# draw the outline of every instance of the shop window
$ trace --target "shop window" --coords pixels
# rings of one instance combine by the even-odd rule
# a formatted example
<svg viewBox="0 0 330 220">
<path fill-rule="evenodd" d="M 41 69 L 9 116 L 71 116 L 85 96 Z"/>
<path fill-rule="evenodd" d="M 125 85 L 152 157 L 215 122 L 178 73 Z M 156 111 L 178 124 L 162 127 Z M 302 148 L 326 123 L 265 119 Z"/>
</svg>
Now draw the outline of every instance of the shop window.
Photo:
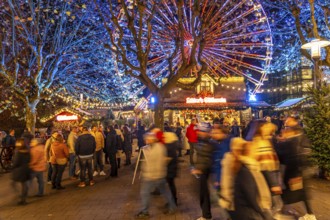
<svg viewBox="0 0 330 220">
<path fill-rule="evenodd" d="M 310 69 L 302 69 L 302 79 L 312 79 L 312 70 Z"/>
<path fill-rule="evenodd" d="M 200 91 L 203 92 L 212 92 L 211 87 L 211 82 L 209 81 L 202 81 L 200 85 Z"/>
</svg>

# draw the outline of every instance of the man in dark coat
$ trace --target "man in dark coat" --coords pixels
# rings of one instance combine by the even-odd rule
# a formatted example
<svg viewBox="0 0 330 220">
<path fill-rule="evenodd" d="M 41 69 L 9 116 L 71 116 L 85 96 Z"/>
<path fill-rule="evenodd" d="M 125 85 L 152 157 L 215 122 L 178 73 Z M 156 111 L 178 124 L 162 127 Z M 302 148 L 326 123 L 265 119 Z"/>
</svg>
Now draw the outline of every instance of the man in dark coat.
<svg viewBox="0 0 330 220">
<path fill-rule="evenodd" d="M 117 147 L 117 134 L 113 126 L 109 126 L 108 129 L 108 133 L 106 139 L 106 144 L 105 148 L 108 156 L 111 167 L 111 171 L 108 177 L 106 178 L 113 177 L 117 177 L 118 175 L 118 171 L 116 159 Z"/>
<path fill-rule="evenodd" d="M 177 161 L 177 151 L 178 139 L 175 133 L 171 132 L 164 132 L 163 137 L 164 135 L 164 143 L 167 149 L 167 157 L 169 157 L 170 161 L 168 164 L 167 169 L 167 174 L 166 179 L 172 194 L 175 203 L 177 206 L 177 192 L 174 180 L 177 175 L 178 164 Z"/>
<path fill-rule="evenodd" d="M 137 133 L 138 147 L 140 151 L 141 147 L 145 146 L 144 138 L 143 137 L 145 133 L 145 128 L 142 124 L 141 121 L 138 121 L 137 129 Z"/>
<path fill-rule="evenodd" d="M 4 144 L 5 146 L 3 147 L 15 147 L 16 138 L 15 137 L 15 131 L 16 130 L 12 129 L 8 132 L 10 133 L 5 137 Z"/>
<path fill-rule="evenodd" d="M 85 181 L 86 170 L 87 168 L 90 184 L 91 186 L 95 184 L 94 180 L 93 179 L 93 175 L 92 162 L 96 146 L 95 138 L 89 133 L 87 127 L 83 127 L 82 132 L 82 133 L 78 138 L 75 145 L 75 151 L 77 156 L 79 160 L 80 170 L 80 182 L 78 186 L 79 187 L 84 187 L 86 186 Z"/>
<path fill-rule="evenodd" d="M 198 142 L 196 146 L 197 154 L 197 158 L 194 169 L 192 169 L 191 173 L 200 179 L 200 206 L 202 210 L 202 215 L 201 219 L 203 218 L 207 220 L 212 218 L 211 209 L 210 194 L 208 186 L 208 180 L 211 170 L 213 162 L 212 157 L 214 150 L 213 146 L 209 142 L 210 137 L 210 133 L 211 128 L 209 124 L 204 122 L 198 123 L 197 130 Z"/>
</svg>

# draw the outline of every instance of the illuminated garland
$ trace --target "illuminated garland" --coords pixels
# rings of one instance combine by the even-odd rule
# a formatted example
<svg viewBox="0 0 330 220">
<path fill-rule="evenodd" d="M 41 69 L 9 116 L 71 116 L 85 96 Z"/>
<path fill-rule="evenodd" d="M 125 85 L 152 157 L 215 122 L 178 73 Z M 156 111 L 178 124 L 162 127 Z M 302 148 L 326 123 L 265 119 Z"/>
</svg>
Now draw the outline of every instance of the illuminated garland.
<svg viewBox="0 0 330 220">
<path fill-rule="evenodd" d="M 79 111 L 74 110 L 70 108 L 64 107 L 66 108 L 62 108 L 57 110 L 53 113 L 51 115 L 45 116 L 40 119 L 41 122 L 44 123 L 50 120 L 56 116 L 57 115 L 63 112 L 67 112 L 75 115 L 79 115 L 80 117 L 84 119 L 86 119 L 90 118 L 86 115 L 82 115 Z"/>
</svg>

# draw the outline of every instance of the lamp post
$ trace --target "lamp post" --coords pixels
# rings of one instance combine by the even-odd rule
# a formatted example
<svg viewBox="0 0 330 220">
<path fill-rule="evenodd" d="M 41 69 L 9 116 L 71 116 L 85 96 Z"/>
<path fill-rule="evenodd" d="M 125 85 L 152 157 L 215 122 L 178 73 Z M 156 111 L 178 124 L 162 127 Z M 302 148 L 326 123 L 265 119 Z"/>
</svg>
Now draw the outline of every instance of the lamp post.
<svg viewBox="0 0 330 220">
<path fill-rule="evenodd" d="M 302 46 L 301 48 L 304 49 L 310 49 L 311 51 L 311 56 L 314 62 L 314 88 L 318 88 L 318 87 L 320 84 L 321 77 L 320 76 L 319 70 L 318 63 L 321 57 L 321 48 L 325 47 L 329 45 L 330 45 L 330 41 L 324 40 L 315 39 L 310 42 L 303 45 Z"/>
</svg>

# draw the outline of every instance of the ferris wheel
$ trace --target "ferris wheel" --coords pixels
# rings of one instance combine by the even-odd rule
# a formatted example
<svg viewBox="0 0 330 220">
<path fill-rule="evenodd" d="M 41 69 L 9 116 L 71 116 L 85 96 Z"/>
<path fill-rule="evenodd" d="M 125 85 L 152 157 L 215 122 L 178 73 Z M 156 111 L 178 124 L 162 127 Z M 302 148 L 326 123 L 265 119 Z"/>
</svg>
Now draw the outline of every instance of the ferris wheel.
<svg viewBox="0 0 330 220">
<path fill-rule="evenodd" d="M 263 82 L 266 78 L 272 57 L 272 36 L 267 17 L 262 6 L 258 0 L 207 0 L 201 1 L 199 15 L 193 22 L 191 19 L 194 13 L 193 0 L 184 0 L 182 8 L 183 9 L 184 33 L 184 53 L 189 55 L 194 37 L 193 30 L 198 31 L 198 27 L 203 19 L 208 20 L 209 24 L 204 36 L 205 47 L 203 49 L 201 58 L 208 65 L 208 75 L 215 77 L 243 76 L 250 84 L 251 93 L 255 94 L 263 84 Z M 178 23 L 178 3 L 174 0 L 162 0 L 160 1 L 149 1 L 146 11 L 148 13 L 153 4 L 157 4 L 157 10 L 153 16 L 152 39 L 148 65 L 148 73 L 152 79 L 159 82 L 169 74 L 169 70 L 168 58 L 175 49 L 175 39 Z M 173 58 L 174 69 L 178 69 L 182 62 L 180 51 Z M 122 9 L 117 13 L 121 23 L 127 22 Z M 126 1 L 129 10 L 134 10 L 133 0 Z M 188 74 L 195 77 L 199 67 L 198 66 Z M 128 34 L 124 34 L 128 43 L 133 38 Z M 128 86 L 137 80 L 131 79 L 124 84 Z M 135 93 L 141 92 L 146 87 L 142 86 Z M 138 59 L 132 55 L 131 60 Z"/>
</svg>

